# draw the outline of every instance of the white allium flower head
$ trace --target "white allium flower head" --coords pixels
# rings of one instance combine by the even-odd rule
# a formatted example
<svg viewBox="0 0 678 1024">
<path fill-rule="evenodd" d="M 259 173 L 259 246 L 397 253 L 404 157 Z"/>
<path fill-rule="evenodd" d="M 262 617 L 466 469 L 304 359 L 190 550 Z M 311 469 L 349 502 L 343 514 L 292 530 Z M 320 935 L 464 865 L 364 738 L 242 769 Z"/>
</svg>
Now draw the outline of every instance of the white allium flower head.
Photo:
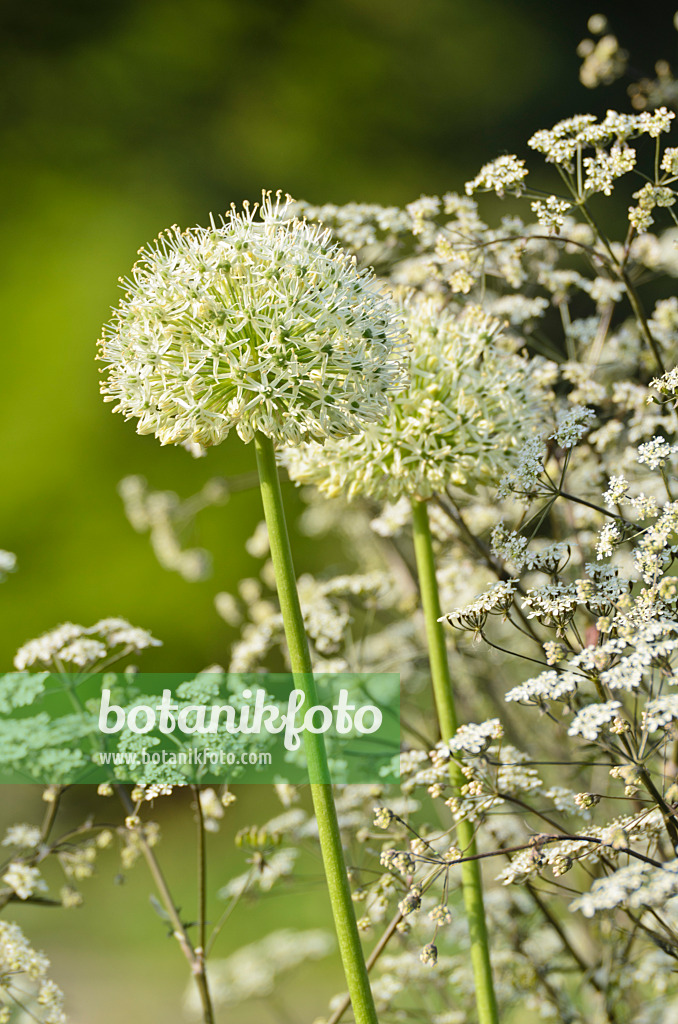
<svg viewBox="0 0 678 1024">
<path fill-rule="evenodd" d="M 108 367 L 101 393 L 127 418 L 137 418 L 137 432 L 154 434 L 164 444 L 219 444 L 233 427 L 244 441 L 250 441 L 257 429 L 281 444 L 348 435 L 384 415 L 388 392 L 402 383 L 399 356 L 402 328 L 389 299 L 382 294 L 371 271 L 357 269 L 356 260 L 331 241 L 330 232 L 291 216 L 289 197 L 264 193 L 261 204 L 238 211 L 233 206 L 220 224 L 188 229 L 170 228 L 144 250 L 124 286 L 126 291 L 100 341 L 100 358 Z"/>
<path fill-rule="evenodd" d="M 411 346 L 408 356 L 410 387 L 393 395 L 388 412 L 379 423 L 369 424 L 361 435 L 340 440 L 306 444 L 283 451 L 282 460 L 295 482 L 315 484 L 327 496 L 368 496 L 380 501 L 396 501 L 402 497 L 425 499 L 453 484 L 472 491 L 480 484 L 495 484 L 515 461 L 515 451 L 538 430 L 544 416 L 544 395 L 534 378 L 530 362 L 515 353 L 499 336 L 503 322 L 469 305 L 461 312 L 434 299 L 411 296 L 402 307 Z"/>
</svg>

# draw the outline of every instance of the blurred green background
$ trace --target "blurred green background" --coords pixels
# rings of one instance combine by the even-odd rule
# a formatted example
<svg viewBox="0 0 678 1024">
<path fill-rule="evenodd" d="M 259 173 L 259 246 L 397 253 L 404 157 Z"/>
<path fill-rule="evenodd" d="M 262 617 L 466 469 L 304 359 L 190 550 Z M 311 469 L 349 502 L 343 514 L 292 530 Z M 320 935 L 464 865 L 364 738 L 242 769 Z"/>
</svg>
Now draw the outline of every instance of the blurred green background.
<svg viewBox="0 0 678 1024">
<path fill-rule="evenodd" d="M 578 83 L 575 49 L 595 8 L 588 2 L 546 4 L 541 0 L 334 0 L 0 0 L 0 128 L 2 357 L 0 379 L 0 546 L 18 554 L 19 571 L 0 587 L 0 659 L 7 668 L 18 645 L 67 619 L 89 625 L 101 616 L 121 615 L 166 641 L 142 659 L 145 670 L 184 670 L 226 661 L 234 634 L 215 614 L 212 597 L 255 569 L 242 544 L 260 516 L 257 493 L 249 491 L 202 515 L 194 542 L 213 550 L 214 576 L 194 585 L 159 568 L 146 538 L 131 530 L 115 488 L 124 474 L 142 474 L 153 487 L 191 495 L 211 476 L 243 473 L 253 468 L 253 453 L 233 439 L 200 460 L 138 435 L 99 399 L 95 343 L 118 293 L 117 278 L 129 271 L 138 248 L 171 222 L 189 226 L 272 187 L 315 202 L 360 200 L 403 204 L 425 193 L 459 190 L 483 163 L 506 150 L 523 154 L 528 134 L 572 113 L 628 107 L 624 82 L 591 94 Z M 45 913 L 22 907 L 21 919 L 53 957 L 57 979 L 71 992 L 75 1024 L 110 1024 L 124 1012 L 151 1023 L 178 1019 L 176 1000 L 185 983 L 181 959 L 148 906 L 145 868 L 137 866 L 132 883 L 113 887 L 114 864 L 82 911 Z M 657 5 L 637 22 L 611 2 L 604 6 L 623 45 L 631 50 L 633 74 L 651 74 L 656 58 L 674 59 L 673 5 Z M 270 900 L 258 913 L 241 915 L 222 952 L 293 920 L 299 927 L 327 920 L 318 882 L 304 898 Z M 192 884 L 193 854 L 181 806 L 168 820 L 170 871 L 180 886 Z M 4 794 L 3 821 L 30 820 L 40 794 L 16 789 Z M 233 833 L 227 826 L 216 840 L 219 866 L 214 884 L 223 884 Z M 326 988 L 314 990 L 297 1019 L 308 1020 L 323 1007 Z M 306 543 L 298 553 L 299 570 L 317 565 L 323 554 Z M 236 821 L 262 799 L 260 792 L 234 812 Z M 336 970 L 328 967 L 327 986 L 340 987 Z"/>
</svg>

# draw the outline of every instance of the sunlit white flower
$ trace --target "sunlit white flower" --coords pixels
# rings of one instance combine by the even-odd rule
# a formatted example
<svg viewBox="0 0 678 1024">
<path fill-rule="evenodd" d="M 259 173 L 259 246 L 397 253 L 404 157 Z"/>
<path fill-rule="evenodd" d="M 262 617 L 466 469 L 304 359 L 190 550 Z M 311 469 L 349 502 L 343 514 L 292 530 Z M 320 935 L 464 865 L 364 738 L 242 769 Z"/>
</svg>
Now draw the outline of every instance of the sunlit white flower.
<svg viewBox="0 0 678 1024">
<path fill-rule="evenodd" d="M 124 619 L 111 618 L 101 620 L 88 628 L 72 623 L 65 623 L 35 639 L 29 641 L 19 649 L 14 659 L 14 666 L 20 670 L 38 664 L 49 667 L 63 665 L 67 670 L 74 666 L 78 668 L 90 668 L 110 655 L 123 656 L 130 653 L 137 653 L 150 647 L 162 644 L 147 631 L 133 626 Z"/>
<path fill-rule="evenodd" d="M 566 700 L 576 689 L 581 680 L 572 672 L 559 673 L 554 670 L 549 670 L 513 688 L 507 692 L 504 699 L 508 702 L 517 702 L 525 704 L 543 705 L 544 701 L 552 700 L 559 701 Z"/>
<path fill-rule="evenodd" d="M 623 706 L 619 701 L 608 701 L 598 704 L 591 704 L 581 709 L 573 720 L 568 730 L 568 735 L 573 736 L 581 735 L 585 740 L 595 741 L 602 729 L 617 718 L 619 709 Z"/>
<path fill-rule="evenodd" d="M 675 114 L 662 107 L 652 113 L 646 112 L 630 115 L 609 110 L 601 123 L 592 114 L 578 115 L 559 122 L 551 129 L 538 131 L 528 141 L 528 145 L 543 154 L 547 161 L 562 165 L 568 169 L 572 169 L 572 161 L 578 151 L 591 148 L 601 151 L 605 146 L 613 145 L 621 155 L 622 143 L 630 138 L 645 134 L 655 138 L 660 134 L 669 130 Z"/>
<path fill-rule="evenodd" d="M 37 846 L 41 839 L 41 830 L 36 826 L 25 824 L 16 824 L 8 828 L 5 836 L 0 845 L 5 846 L 12 846 L 20 848 L 31 848 Z"/>
<path fill-rule="evenodd" d="M 199 791 L 199 799 L 202 815 L 204 827 L 208 832 L 218 832 L 220 819 L 224 817 L 224 806 L 213 788 L 209 787 Z"/>
<path fill-rule="evenodd" d="M 467 195 L 479 190 L 486 190 L 495 191 L 499 196 L 503 196 L 506 191 L 520 195 L 524 189 L 524 179 L 528 173 L 524 160 L 520 159 L 513 155 L 503 155 L 483 166 L 477 176 L 472 180 L 467 182 L 465 188 Z"/>
<path fill-rule="evenodd" d="M 99 353 L 108 370 L 101 392 L 128 418 L 138 419 L 137 432 L 155 434 L 163 444 L 190 441 L 208 445 L 221 443 L 233 427 L 248 442 L 258 430 L 280 442 L 297 443 L 302 439 L 344 436 L 383 416 L 389 392 L 402 380 L 397 356 L 402 332 L 390 302 L 380 291 L 371 270 L 358 270 L 354 259 L 333 243 L 329 232 L 292 217 L 287 200 L 265 194 L 259 207 L 231 210 L 218 226 L 169 229 L 145 249 L 125 285 L 126 293 L 103 332 Z"/>
<path fill-rule="evenodd" d="M 47 890 L 47 886 L 38 869 L 19 861 L 12 861 L 2 876 L 2 880 L 13 890 L 20 899 L 26 900 L 36 892 L 43 892 Z"/>
<path fill-rule="evenodd" d="M 623 475 L 614 475 L 610 477 L 607 490 L 603 495 L 606 506 L 611 507 L 618 504 L 624 500 L 627 494 L 629 487 L 629 483 Z"/>
<path fill-rule="evenodd" d="M 607 877 L 595 879 L 589 892 L 585 893 L 570 905 L 570 910 L 579 910 L 587 917 L 593 917 L 596 912 L 602 910 L 612 910 L 619 906 L 633 908 L 656 907 L 664 909 L 668 900 L 678 894 L 678 860 L 673 860 L 660 867 L 636 861 L 617 870 Z"/>
<path fill-rule="evenodd" d="M 627 146 L 613 145 L 609 153 L 603 150 L 597 152 L 594 157 L 584 157 L 583 163 L 586 174 L 584 181 L 584 189 L 587 194 L 601 192 L 605 195 L 611 195 L 612 190 L 615 179 L 634 169 L 637 154 L 633 148 Z"/>
<path fill-rule="evenodd" d="M 493 740 L 500 739 L 503 735 L 503 729 L 499 719 L 493 718 L 479 724 L 471 723 L 460 726 L 454 736 L 441 749 L 447 748 L 450 752 L 464 755 L 480 753 L 489 747 Z"/>
<path fill-rule="evenodd" d="M 571 448 L 578 442 L 595 420 L 594 410 L 578 405 L 558 411 L 556 431 L 550 436 L 563 448 Z"/>
<path fill-rule="evenodd" d="M 678 452 L 678 445 L 670 445 L 668 441 L 662 436 L 656 436 L 646 443 L 639 446 L 638 451 L 638 462 L 646 464 L 650 470 L 655 470 L 664 466 L 667 460 Z"/>
<path fill-rule="evenodd" d="M 591 88 L 612 83 L 624 73 L 628 60 L 628 54 L 620 48 L 617 38 L 613 35 L 608 33 L 595 42 L 590 39 L 582 40 L 577 50 L 578 55 L 584 59 L 579 74 L 580 80 L 585 87 Z M 597 16 L 593 16 L 589 21 L 589 31 L 596 33 L 596 28 L 590 26 Z"/>
<path fill-rule="evenodd" d="M 527 437 L 536 431 L 544 413 L 544 394 L 532 378 L 532 364 L 514 353 L 499 336 L 501 322 L 470 306 L 461 315 L 433 300 L 411 300 L 405 307 L 406 324 L 412 341 L 409 369 L 411 381 L 408 390 L 394 395 L 387 415 L 380 423 L 368 425 L 363 434 L 343 440 L 290 448 L 282 456 L 291 477 L 298 483 L 314 483 L 327 496 L 367 496 L 383 501 L 394 501 L 403 496 L 425 498 L 453 484 L 472 490 L 480 483 L 496 483 L 516 458 L 516 452 Z"/>
<path fill-rule="evenodd" d="M 641 189 L 633 193 L 633 197 L 638 200 L 638 206 L 629 208 L 629 221 L 638 232 L 644 232 L 654 222 L 651 214 L 655 207 L 669 207 L 675 204 L 676 198 L 676 193 L 668 187 L 653 185 L 647 182 Z"/>
<path fill-rule="evenodd" d="M 678 694 L 673 693 L 661 696 L 647 702 L 643 711 L 642 720 L 642 727 L 651 733 L 663 728 L 671 722 L 678 720 Z"/>
<path fill-rule="evenodd" d="M 0 920 L 0 974 L 5 992 L 12 986 L 24 995 L 29 994 L 37 998 L 37 1003 L 40 1008 L 40 1016 L 30 1013 L 30 1020 L 42 1020 L 47 1024 L 66 1024 L 66 1017 L 63 1011 L 64 996 L 56 984 L 45 975 L 51 964 L 44 954 L 33 949 L 17 924 Z M 9 1016 L 0 1016 L 3 1022 L 9 1020 Z M 0 1013 L 4 1006 L 4 1002 L 0 1006 Z M 29 1014 L 22 1014 L 28 1020 Z"/>
<path fill-rule="evenodd" d="M 545 201 L 536 200 L 531 203 L 531 207 L 537 218 L 538 223 L 542 226 L 557 233 L 564 226 L 566 213 L 571 208 L 571 204 L 564 200 L 559 199 L 556 195 L 549 195 Z"/>
<path fill-rule="evenodd" d="M 596 552 L 597 558 L 601 560 L 612 555 L 622 538 L 622 534 L 619 525 L 616 521 L 607 521 L 601 528 L 598 535 L 598 539 L 596 547 Z"/>
</svg>

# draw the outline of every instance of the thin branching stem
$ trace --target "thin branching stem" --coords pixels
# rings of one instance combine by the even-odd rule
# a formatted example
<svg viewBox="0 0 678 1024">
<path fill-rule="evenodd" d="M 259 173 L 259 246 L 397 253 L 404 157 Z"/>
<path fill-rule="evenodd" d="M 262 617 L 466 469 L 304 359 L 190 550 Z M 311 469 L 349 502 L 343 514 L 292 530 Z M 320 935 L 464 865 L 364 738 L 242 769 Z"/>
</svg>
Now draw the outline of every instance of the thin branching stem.
<svg viewBox="0 0 678 1024">
<path fill-rule="evenodd" d="M 163 906 L 173 930 L 172 934 L 177 941 L 190 967 L 196 982 L 202 1007 L 203 1024 L 214 1024 L 214 1013 L 203 959 L 197 955 L 181 917 L 159 863 L 147 838 L 142 824 L 135 831 L 140 847 L 161 899 Z M 134 815 L 135 808 L 124 786 L 116 784 L 115 789 L 128 815 Z"/>
</svg>

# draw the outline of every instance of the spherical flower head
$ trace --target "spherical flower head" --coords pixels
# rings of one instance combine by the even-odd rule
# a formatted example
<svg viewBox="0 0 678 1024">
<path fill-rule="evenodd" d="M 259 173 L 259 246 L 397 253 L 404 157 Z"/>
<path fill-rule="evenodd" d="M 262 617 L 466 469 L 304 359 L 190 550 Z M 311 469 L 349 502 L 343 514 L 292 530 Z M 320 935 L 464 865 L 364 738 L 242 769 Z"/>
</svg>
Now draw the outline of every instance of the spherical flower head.
<svg viewBox="0 0 678 1024">
<path fill-rule="evenodd" d="M 396 501 L 402 497 L 424 499 L 443 491 L 452 484 L 472 492 L 479 484 L 494 484 L 504 475 L 526 438 L 536 431 L 544 416 L 544 400 L 529 361 L 516 354 L 500 335 L 502 322 L 471 306 L 460 312 L 435 300 L 412 297 L 402 308 L 411 345 L 408 356 L 409 388 L 393 395 L 387 415 L 377 424 L 369 424 L 361 435 L 320 445 L 312 443 L 283 451 L 281 457 L 294 481 L 315 484 L 325 495 L 352 498 L 359 495 L 381 501 Z"/>
<path fill-rule="evenodd" d="M 399 356 L 402 329 L 389 299 L 382 294 L 371 271 L 358 270 L 354 259 L 331 241 L 329 232 L 290 216 L 289 199 L 264 193 L 261 205 L 238 212 L 233 207 L 220 224 L 189 229 L 170 228 L 141 253 L 129 279 L 123 282 L 126 291 L 100 341 L 100 357 L 109 369 L 101 391 L 126 418 L 138 418 L 137 432 L 154 434 L 163 444 L 194 443 L 211 446 L 224 440 L 233 426 L 244 441 L 250 441 L 257 429 L 281 444 L 348 435 L 383 417 L 389 392 L 402 378 Z"/>
</svg>

